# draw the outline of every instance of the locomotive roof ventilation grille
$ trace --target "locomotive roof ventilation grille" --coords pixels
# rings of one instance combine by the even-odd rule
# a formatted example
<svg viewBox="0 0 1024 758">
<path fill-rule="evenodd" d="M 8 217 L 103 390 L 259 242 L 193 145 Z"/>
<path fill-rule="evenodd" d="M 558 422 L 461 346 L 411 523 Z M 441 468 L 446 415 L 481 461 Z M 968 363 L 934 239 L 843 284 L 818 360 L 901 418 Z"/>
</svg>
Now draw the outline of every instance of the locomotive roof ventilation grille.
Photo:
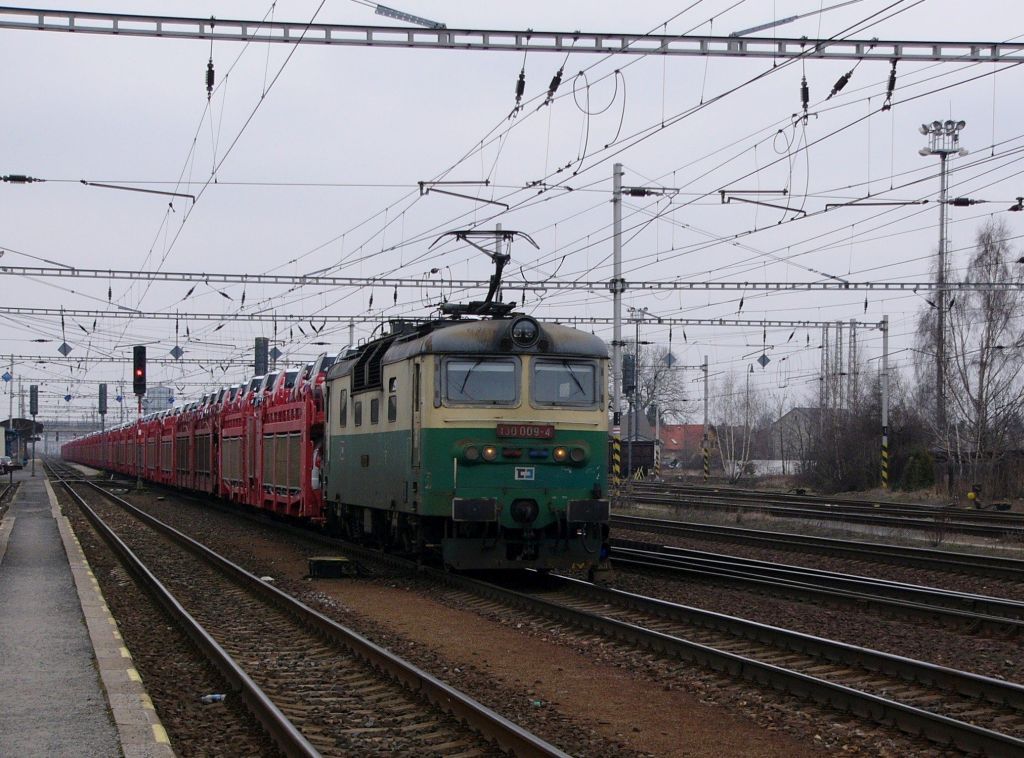
<svg viewBox="0 0 1024 758">
<path fill-rule="evenodd" d="M 352 391 L 356 392 L 382 386 L 382 358 L 393 341 L 392 339 L 382 339 L 375 345 L 370 345 L 358 359 L 352 373 Z"/>
</svg>

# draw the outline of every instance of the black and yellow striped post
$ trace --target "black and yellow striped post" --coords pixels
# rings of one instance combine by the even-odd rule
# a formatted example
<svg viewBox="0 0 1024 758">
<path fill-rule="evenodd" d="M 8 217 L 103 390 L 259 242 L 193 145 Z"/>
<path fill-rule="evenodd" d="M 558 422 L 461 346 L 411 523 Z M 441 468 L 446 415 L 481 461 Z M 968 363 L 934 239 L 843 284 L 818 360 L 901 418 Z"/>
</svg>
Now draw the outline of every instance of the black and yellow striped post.
<svg viewBox="0 0 1024 758">
<path fill-rule="evenodd" d="M 710 451 L 708 446 L 707 439 L 705 439 L 702 450 L 703 464 L 703 480 L 706 484 L 710 475 Z"/>
<path fill-rule="evenodd" d="M 889 490 L 889 452 L 888 437 L 887 433 L 883 433 L 882 437 L 881 454 L 881 483 L 883 489 Z"/>
<path fill-rule="evenodd" d="M 613 434 L 612 441 L 612 469 L 613 481 L 617 486 L 621 481 L 621 437 L 617 434 Z"/>
</svg>

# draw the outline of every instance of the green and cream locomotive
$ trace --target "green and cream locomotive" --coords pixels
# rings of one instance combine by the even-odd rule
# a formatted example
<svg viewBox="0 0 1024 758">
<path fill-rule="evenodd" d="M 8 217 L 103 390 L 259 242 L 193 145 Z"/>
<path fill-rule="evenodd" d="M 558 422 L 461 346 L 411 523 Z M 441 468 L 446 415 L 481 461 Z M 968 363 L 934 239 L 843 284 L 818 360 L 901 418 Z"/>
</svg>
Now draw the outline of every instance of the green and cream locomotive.
<svg viewBox="0 0 1024 758">
<path fill-rule="evenodd" d="M 392 321 L 389 333 L 363 345 L 338 360 L 326 376 L 327 396 L 324 477 L 328 524 L 342 533 L 408 551 L 436 553 L 451 567 L 461 569 L 529 568 L 593 568 L 606 558 L 609 511 L 606 456 L 608 425 L 606 389 L 607 349 L 602 339 L 585 332 L 514 313 L 495 318 L 438 320 L 424 323 Z"/>
</svg>

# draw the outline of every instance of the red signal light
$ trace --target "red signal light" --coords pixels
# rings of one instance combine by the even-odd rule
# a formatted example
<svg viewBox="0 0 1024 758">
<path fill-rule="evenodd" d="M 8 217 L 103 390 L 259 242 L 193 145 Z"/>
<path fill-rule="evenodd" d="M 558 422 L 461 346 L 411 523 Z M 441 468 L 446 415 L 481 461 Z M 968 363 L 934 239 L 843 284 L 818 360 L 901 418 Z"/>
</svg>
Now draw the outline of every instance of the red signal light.
<svg viewBox="0 0 1024 758">
<path fill-rule="evenodd" d="M 140 396 L 146 394 L 146 378 L 145 374 L 146 352 L 145 346 L 135 346 L 133 349 L 133 385 L 134 393 Z"/>
</svg>

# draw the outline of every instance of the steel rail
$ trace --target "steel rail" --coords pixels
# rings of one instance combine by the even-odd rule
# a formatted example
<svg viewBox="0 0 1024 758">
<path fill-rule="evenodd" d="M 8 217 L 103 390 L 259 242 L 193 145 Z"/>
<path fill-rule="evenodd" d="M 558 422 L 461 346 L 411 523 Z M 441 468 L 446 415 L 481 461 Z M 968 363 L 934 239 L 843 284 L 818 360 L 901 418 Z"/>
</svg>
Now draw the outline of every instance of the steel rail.
<svg viewBox="0 0 1024 758">
<path fill-rule="evenodd" d="M 1024 603 L 999 598 L 961 593 L 888 581 L 757 561 L 751 562 L 729 556 L 651 545 L 625 540 L 613 540 L 613 565 L 652 569 L 759 588 L 774 596 L 781 592 L 817 601 L 837 600 L 863 607 L 874 607 L 895 615 L 953 622 L 967 626 L 974 630 L 984 627 L 997 634 L 1018 634 L 1024 632 Z"/>
<path fill-rule="evenodd" d="M 439 581 L 522 609 L 663 654 L 698 662 L 716 670 L 801 697 L 810 697 L 820 704 L 843 709 L 872 721 L 890 724 L 904 731 L 943 744 L 951 744 L 968 752 L 1001 755 L 1024 751 L 1024 740 L 850 687 L 644 627 L 572 608 L 558 603 L 472 579 L 436 572 L 433 576 Z M 602 603 L 629 607 L 666 617 L 672 616 L 748 639 L 775 644 L 800 653 L 817 655 L 825 660 L 874 671 L 884 671 L 907 681 L 918 681 L 995 703 L 1024 703 L 1024 687 L 973 674 L 732 617 L 605 588 L 556 575 L 552 579 L 566 587 L 576 587 Z"/>
<path fill-rule="evenodd" d="M 82 479 L 68 479 L 62 476 L 49 464 L 44 464 L 75 501 L 93 526 L 128 569 L 179 625 L 187 635 L 234 688 L 240 692 L 243 701 L 282 751 L 288 756 L 320 756 L 318 752 L 249 676 L 177 600 L 174 596 L 150 571 L 134 553 L 113 531 L 73 488 L 72 484 L 90 483 Z"/>
<path fill-rule="evenodd" d="M 503 750 L 519 756 L 542 756 L 569 758 L 567 754 L 463 693 L 348 628 L 318 612 L 275 587 L 261 580 L 234 563 L 91 481 L 83 480 L 90 487 L 110 499 L 155 530 L 222 570 L 248 589 L 259 594 L 335 643 L 348 648 L 351 652 L 443 711 L 466 723 L 486 738 L 492 740 Z"/>
<path fill-rule="evenodd" d="M 968 752 L 1000 755 L 1024 751 L 1024 740 L 815 677 L 650 629 L 561 605 L 544 599 L 452 573 L 420 566 L 411 561 L 345 542 L 346 553 L 354 557 L 416 572 L 442 585 L 488 599 L 669 656 L 696 662 L 720 672 L 846 711 L 874 723 L 890 724 L 912 735 L 921 735 L 940 744 L 952 744 Z M 600 587 L 566 577 L 552 576 L 552 581 L 593 593 L 604 604 L 628 605 L 665 617 L 669 612 L 686 614 L 691 621 L 703 619 L 710 628 L 723 628 L 751 640 L 778 639 L 796 652 L 818 651 L 827 660 L 843 660 L 836 656 L 847 655 L 847 664 L 880 671 L 883 661 L 901 678 L 940 685 L 972 697 L 981 697 L 996 703 L 1018 703 L 1024 695 L 1024 687 L 973 674 L 710 612 Z M 301 530 L 305 537 L 336 546 L 339 541 Z"/>
<path fill-rule="evenodd" d="M 846 511 L 838 509 L 810 510 L 804 506 L 767 503 L 746 503 L 710 495 L 689 496 L 680 494 L 666 495 L 646 495 L 641 493 L 631 498 L 637 503 L 676 506 L 704 506 L 750 510 L 780 517 L 880 526 L 901 529 L 955 532 L 961 534 L 999 538 L 1009 535 L 1024 535 L 1024 520 L 1008 525 L 953 520 L 944 514 L 936 514 L 932 519 L 922 519 L 870 512 Z"/>
<path fill-rule="evenodd" d="M 1002 511 L 962 510 L 949 505 L 925 505 L 882 503 L 875 501 L 854 501 L 823 498 L 800 500 L 793 497 L 766 493 L 737 494 L 697 488 L 691 489 L 660 488 L 649 485 L 644 488 L 633 487 L 634 493 L 642 493 L 641 497 L 664 497 L 695 498 L 705 502 L 760 507 L 772 506 L 799 509 L 810 514 L 822 512 L 863 513 L 888 516 L 913 517 L 954 518 L 966 524 L 1024 527 L 1024 517 L 1017 513 Z"/>
<path fill-rule="evenodd" d="M 953 516 L 970 522 L 999 524 L 1004 523 L 1024 527 L 1024 515 L 1015 512 L 974 509 L 957 509 L 951 504 L 926 504 L 904 503 L 876 499 L 868 500 L 811 495 L 769 492 L 755 490 L 707 487 L 696 485 L 655 484 L 643 482 L 633 484 L 633 491 L 651 494 L 674 494 L 726 499 L 731 502 L 740 502 L 756 504 L 768 503 L 789 506 L 850 510 L 855 512 L 880 513 L 895 515 Z"/>
<path fill-rule="evenodd" d="M 848 556 L 854 558 L 888 562 L 893 564 L 1024 581 L 1024 561 L 1018 559 L 876 543 L 842 540 L 831 538 L 680 521 L 616 514 L 612 516 L 612 526 L 651 533 L 745 543 L 786 550 L 799 549 L 819 554 Z"/>
</svg>

